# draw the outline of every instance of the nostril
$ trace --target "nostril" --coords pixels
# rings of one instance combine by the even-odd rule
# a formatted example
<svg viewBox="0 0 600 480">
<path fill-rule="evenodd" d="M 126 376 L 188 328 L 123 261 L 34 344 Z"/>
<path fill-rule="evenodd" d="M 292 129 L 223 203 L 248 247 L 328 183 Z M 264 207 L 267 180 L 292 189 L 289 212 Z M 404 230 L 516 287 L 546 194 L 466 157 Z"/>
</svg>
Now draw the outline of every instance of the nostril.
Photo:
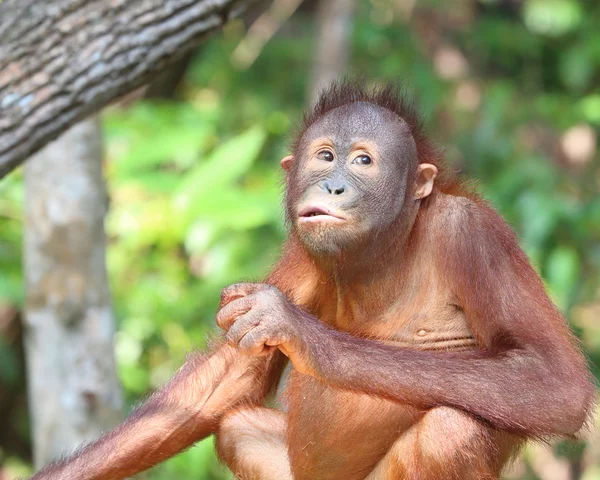
<svg viewBox="0 0 600 480">
<path fill-rule="evenodd" d="M 339 195 L 345 192 L 346 188 L 345 189 L 345 185 L 336 185 L 329 182 L 331 181 L 325 181 L 321 184 L 321 188 L 328 193 L 334 195 Z"/>
</svg>

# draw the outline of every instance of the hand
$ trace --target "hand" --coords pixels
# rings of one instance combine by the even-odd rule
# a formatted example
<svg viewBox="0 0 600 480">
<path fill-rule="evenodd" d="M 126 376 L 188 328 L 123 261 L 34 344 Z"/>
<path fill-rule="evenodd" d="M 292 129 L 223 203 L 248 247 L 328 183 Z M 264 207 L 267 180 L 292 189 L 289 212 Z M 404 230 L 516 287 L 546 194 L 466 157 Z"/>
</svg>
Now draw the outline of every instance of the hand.
<svg viewBox="0 0 600 480">
<path fill-rule="evenodd" d="M 308 342 L 303 341 L 314 329 L 320 327 L 318 321 L 295 305 L 277 288 L 271 285 L 261 284 L 242 283 L 230 286 L 223 290 L 221 297 L 221 308 L 216 317 L 217 325 L 226 331 L 227 342 L 238 349 L 243 354 L 253 356 L 266 355 L 278 347 L 290 359 L 295 369 L 301 373 L 310 374 L 313 370 L 308 349 Z"/>
</svg>

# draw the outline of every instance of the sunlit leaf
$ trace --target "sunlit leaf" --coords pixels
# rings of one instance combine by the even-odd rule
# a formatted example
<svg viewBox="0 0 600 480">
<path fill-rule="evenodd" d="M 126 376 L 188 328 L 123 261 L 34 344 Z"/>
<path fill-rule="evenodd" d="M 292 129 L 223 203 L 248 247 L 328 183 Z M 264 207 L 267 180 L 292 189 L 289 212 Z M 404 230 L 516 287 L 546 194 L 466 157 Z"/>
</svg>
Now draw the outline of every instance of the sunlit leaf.
<svg viewBox="0 0 600 480">
<path fill-rule="evenodd" d="M 276 218 L 279 208 L 278 202 L 262 194 L 255 194 L 241 190 L 225 190 L 214 194 L 208 193 L 196 197 L 193 204 L 185 211 L 186 219 L 191 220 L 199 220 L 221 228 L 230 228 L 236 230 L 243 230 L 260 226 L 265 224 Z"/>
<path fill-rule="evenodd" d="M 527 0 L 524 5 L 523 14 L 525 23 L 530 30 L 536 33 L 551 36 L 559 36 L 573 30 L 579 26 L 583 17 L 583 12 L 579 3 L 575 0 Z"/>
<path fill-rule="evenodd" d="M 259 126 L 252 128 L 220 145 L 206 158 L 199 161 L 197 165 L 189 172 L 176 192 L 175 203 L 177 207 L 185 209 L 201 201 L 206 201 L 206 192 L 211 191 L 217 192 L 221 189 L 226 189 L 249 170 L 263 146 L 266 138 L 266 132 Z"/>
<path fill-rule="evenodd" d="M 597 125 L 600 125 L 600 94 L 594 94 L 586 96 L 582 99 L 579 105 L 583 115 L 586 120 Z"/>
</svg>

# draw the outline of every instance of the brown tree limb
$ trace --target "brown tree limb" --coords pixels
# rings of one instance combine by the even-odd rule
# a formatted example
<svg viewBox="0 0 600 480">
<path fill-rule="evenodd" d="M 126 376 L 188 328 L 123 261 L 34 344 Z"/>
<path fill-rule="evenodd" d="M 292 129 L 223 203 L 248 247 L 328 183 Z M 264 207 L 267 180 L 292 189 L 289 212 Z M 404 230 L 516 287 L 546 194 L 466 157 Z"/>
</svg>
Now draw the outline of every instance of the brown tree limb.
<svg viewBox="0 0 600 480">
<path fill-rule="evenodd" d="M 56 0 L 40 2 L 36 0 L 5 0 L 0 3 L 0 178 L 22 163 L 26 158 L 74 124 L 119 97 L 145 84 L 157 74 L 192 50 L 207 34 L 220 27 L 231 18 L 241 14 L 254 0 Z"/>
</svg>

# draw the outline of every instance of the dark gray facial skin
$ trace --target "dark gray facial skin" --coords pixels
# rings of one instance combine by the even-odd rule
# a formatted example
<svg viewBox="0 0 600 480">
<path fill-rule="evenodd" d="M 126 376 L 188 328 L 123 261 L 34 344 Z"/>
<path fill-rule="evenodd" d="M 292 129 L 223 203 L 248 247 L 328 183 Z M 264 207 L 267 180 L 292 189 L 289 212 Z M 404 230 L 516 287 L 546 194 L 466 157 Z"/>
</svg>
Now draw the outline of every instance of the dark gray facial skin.
<svg viewBox="0 0 600 480">
<path fill-rule="evenodd" d="M 417 163 L 416 145 L 407 124 L 390 111 L 375 105 L 361 102 L 345 105 L 332 110 L 308 128 L 299 143 L 289 175 L 287 198 L 287 215 L 293 229 L 307 249 L 319 257 L 328 257 L 366 247 L 398 219 L 403 209 L 409 181 L 413 181 Z"/>
</svg>

